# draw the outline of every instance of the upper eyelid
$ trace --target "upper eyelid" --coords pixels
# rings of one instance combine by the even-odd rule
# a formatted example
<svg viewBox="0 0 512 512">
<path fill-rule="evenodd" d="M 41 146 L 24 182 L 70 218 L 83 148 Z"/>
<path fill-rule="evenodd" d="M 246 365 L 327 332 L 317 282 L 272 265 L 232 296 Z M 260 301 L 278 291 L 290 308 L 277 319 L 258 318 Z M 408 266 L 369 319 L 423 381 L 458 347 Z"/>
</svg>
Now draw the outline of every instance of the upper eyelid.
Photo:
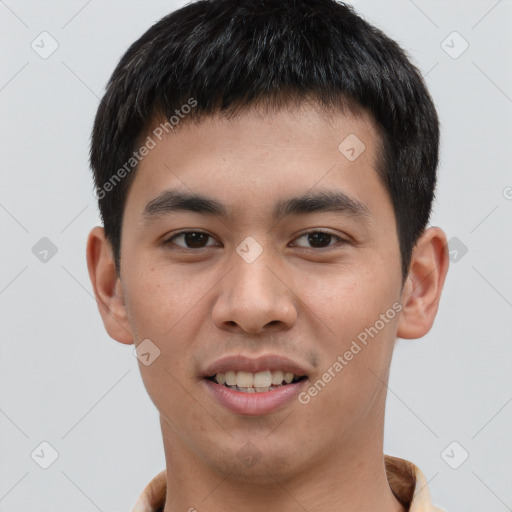
<svg viewBox="0 0 512 512">
<path fill-rule="evenodd" d="M 190 233 L 196 233 L 203 234 L 215 239 L 215 237 L 209 233 L 196 229 L 192 229 L 190 230 L 186 230 L 175 233 L 172 235 L 164 238 L 164 242 L 168 242 L 173 239 L 181 235 L 187 234 Z"/>
</svg>

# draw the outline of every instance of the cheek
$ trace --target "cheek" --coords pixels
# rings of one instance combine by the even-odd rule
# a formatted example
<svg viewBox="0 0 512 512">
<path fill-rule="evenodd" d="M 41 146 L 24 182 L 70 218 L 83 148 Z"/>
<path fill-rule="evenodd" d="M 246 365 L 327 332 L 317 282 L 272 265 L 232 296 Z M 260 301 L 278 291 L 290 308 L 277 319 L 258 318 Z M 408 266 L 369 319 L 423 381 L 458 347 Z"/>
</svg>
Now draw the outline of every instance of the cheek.
<svg viewBox="0 0 512 512">
<path fill-rule="evenodd" d="M 200 311 L 199 299 L 210 287 L 203 284 L 201 280 L 191 279 L 179 272 L 166 268 L 139 265 L 137 269 L 130 269 L 126 264 L 128 280 L 125 286 L 127 311 L 136 346 L 149 339 L 156 347 L 157 358 L 148 366 L 139 361 L 140 372 L 147 390 L 155 403 L 165 396 L 165 402 L 171 404 L 180 393 L 170 393 L 182 380 L 193 353 L 191 349 L 195 340 L 199 339 L 198 333 L 201 323 L 196 318 Z"/>
<path fill-rule="evenodd" d="M 397 301 L 399 294 L 399 286 L 395 276 L 391 274 L 384 274 L 377 268 L 376 271 L 332 273 L 339 276 L 330 280 L 309 288 L 309 307 L 323 322 L 318 322 L 319 326 L 326 325 L 325 336 L 321 336 L 316 340 L 317 350 L 323 353 L 323 362 L 311 384 L 316 388 L 312 392 L 315 396 L 311 401 L 323 402 L 321 408 L 324 415 L 335 417 L 340 421 L 348 417 L 357 418 L 364 414 L 378 392 L 383 387 L 379 379 L 385 380 L 385 376 L 393 350 L 400 305 Z"/>
<path fill-rule="evenodd" d="M 194 320 L 194 306 L 197 302 L 197 292 L 187 283 L 172 278 L 170 272 L 160 273 L 149 268 L 148 271 L 131 274 L 137 278 L 132 279 L 127 289 L 127 307 L 132 328 L 136 336 L 134 344 L 148 343 L 142 340 L 150 340 L 157 348 L 157 357 L 148 365 L 139 360 L 138 364 L 142 380 L 148 395 L 159 412 L 170 424 L 172 429 L 181 430 L 180 422 L 175 418 L 187 418 L 187 429 L 194 430 L 195 419 L 200 420 L 201 411 L 191 406 L 189 394 L 185 390 L 184 383 L 188 387 L 190 376 L 191 345 L 197 337 L 197 327 L 200 323 Z"/>
<path fill-rule="evenodd" d="M 319 275 L 308 280 L 299 294 L 307 306 L 303 312 L 308 315 L 308 310 L 313 312 L 319 323 L 325 325 L 325 334 L 342 348 L 346 341 L 355 337 L 367 327 L 373 325 L 380 315 L 388 310 L 399 296 L 399 287 L 394 276 L 368 266 L 360 268 L 331 268 L 328 274 Z"/>
<path fill-rule="evenodd" d="M 168 265 L 148 265 L 146 271 L 141 264 L 130 273 L 125 274 L 130 278 L 125 288 L 127 297 L 126 302 L 129 318 L 134 330 L 139 336 L 139 341 L 146 338 L 154 339 L 167 346 L 174 339 L 182 339 L 177 334 L 182 332 L 184 328 L 190 329 L 190 318 L 194 316 L 198 303 L 208 292 L 211 287 L 207 278 L 202 279 L 192 276 L 185 270 L 181 271 L 177 268 L 172 268 Z"/>
</svg>

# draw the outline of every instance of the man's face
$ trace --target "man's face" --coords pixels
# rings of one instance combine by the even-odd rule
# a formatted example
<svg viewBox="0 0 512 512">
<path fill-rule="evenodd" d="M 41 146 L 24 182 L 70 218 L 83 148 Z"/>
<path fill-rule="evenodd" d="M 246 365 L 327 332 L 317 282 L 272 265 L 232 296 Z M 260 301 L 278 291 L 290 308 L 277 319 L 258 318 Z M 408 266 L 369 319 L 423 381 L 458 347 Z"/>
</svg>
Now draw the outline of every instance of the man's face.
<svg viewBox="0 0 512 512">
<path fill-rule="evenodd" d="M 377 442 L 383 419 L 387 376 L 395 338 L 402 287 L 401 262 L 392 203 L 376 171 L 378 136 L 369 118 L 335 115 L 329 122 L 315 109 L 306 105 L 301 112 L 286 110 L 267 115 L 250 111 L 232 120 L 214 116 L 197 124 L 185 124 L 158 143 L 141 162 L 126 201 L 121 243 L 121 282 L 131 331 L 136 345 L 149 338 L 161 353 L 150 365 L 140 364 L 143 381 L 161 416 L 164 438 L 176 457 L 196 457 L 210 468 L 264 480 L 273 475 L 308 472 L 330 457 L 346 456 Z M 301 381 L 268 391 L 244 392 L 207 380 L 214 374 L 253 370 L 289 373 L 295 366 Z M 196 210 L 176 209 L 161 195 L 169 191 L 204 196 L 225 210 L 226 216 L 216 214 L 210 204 Z M 286 203 L 295 197 L 341 193 L 337 209 L 320 207 L 317 201 Z M 227 357 L 240 355 L 244 358 L 215 365 Z M 247 385 L 253 375 L 234 376 Z M 198 209 L 198 203 L 188 202 L 188 207 Z M 256 377 L 264 384 L 267 374 Z"/>
</svg>

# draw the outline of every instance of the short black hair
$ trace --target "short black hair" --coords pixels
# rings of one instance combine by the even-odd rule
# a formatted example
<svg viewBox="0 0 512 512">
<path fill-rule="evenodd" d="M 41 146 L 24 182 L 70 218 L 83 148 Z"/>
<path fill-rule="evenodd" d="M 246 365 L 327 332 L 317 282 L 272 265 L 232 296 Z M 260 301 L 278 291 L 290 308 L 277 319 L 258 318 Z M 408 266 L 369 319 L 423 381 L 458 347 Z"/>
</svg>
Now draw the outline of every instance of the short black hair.
<svg viewBox="0 0 512 512">
<path fill-rule="evenodd" d="M 168 132 L 183 123 L 218 114 L 229 116 L 261 104 L 274 110 L 310 99 L 326 110 L 347 109 L 354 113 L 367 111 L 378 129 L 380 153 L 377 171 L 392 200 L 400 249 L 403 278 L 407 277 L 413 248 L 428 223 L 434 197 L 439 148 L 439 122 L 435 107 L 420 73 L 397 43 L 356 14 L 352 7 L 334 0 L 201 0 L 185 6 L 164 17 L 145 32 L 125 53 L 111 76 L 97 112 L 93 128 L 90 159 L 99 207 L 107 239 L 112 247 L 116 268 L 119 274 L 122 221 L 126 197 L 141 157 L 137 150 L 157 120 L 168 119 L 161 126 Z"/>
</svg>

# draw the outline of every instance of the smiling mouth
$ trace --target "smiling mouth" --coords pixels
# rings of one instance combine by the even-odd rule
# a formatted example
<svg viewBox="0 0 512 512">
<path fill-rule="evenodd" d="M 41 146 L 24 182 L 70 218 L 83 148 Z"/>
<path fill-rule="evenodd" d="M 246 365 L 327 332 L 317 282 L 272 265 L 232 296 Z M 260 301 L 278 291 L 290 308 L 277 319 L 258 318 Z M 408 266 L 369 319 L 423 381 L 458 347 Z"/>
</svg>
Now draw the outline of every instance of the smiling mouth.
<svg viewBox="0 0 512 512">
<path fill-rule="evenodd" d="M 289 372 L 267 370 L 260 372 L 254 373 L 243 371 L 229 371 L 225 373 L 218 373 L 206 379 L 221 385 L 222 385 L 232 390 L 247 393 L 261 393 L 271 391 L 304 380 L 307 376 L 299 376 Z"/>
</svg>

